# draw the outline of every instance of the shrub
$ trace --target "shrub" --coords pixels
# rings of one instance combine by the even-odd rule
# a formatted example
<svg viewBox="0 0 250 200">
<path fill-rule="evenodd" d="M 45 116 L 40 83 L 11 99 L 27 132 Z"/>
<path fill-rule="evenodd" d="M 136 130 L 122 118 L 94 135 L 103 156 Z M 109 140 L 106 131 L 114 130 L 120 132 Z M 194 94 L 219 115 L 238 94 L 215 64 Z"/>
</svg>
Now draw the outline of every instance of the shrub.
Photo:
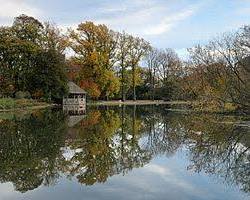
<svg viewBox="0 0 250 200">
<path fill-rule="evenodd" d="M 1 98 L 0 101 L 0 109 L 10 109 L 16 107 L 16 103 L 13 99 L 9 98 Z"/>
<path fill-rule="evenodd" d="M 15 97 L 16 99 L 20 99 L 29 98 L 27 99 L 31 98 L 31 94 L 27 91 L 22 92 L 24 91 L 19 91 L 15 93 Z"/>
</svg>

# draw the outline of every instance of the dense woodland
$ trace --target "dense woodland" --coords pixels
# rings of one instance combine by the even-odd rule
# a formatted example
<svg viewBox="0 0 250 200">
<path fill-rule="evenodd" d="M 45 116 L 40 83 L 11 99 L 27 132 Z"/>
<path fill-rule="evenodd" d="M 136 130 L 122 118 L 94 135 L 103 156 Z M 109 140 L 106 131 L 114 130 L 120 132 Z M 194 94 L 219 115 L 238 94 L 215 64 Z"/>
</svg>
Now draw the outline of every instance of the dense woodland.
<svg viewBox="0 0 250 200">
<path fill-rule="evenodd" d="M 110 29 L 105 25 L 97 25 L 92 22 L 83 22 L 74 30 L 69 28 L 67 33 L 61 31 L 56 25 L 47 22 L 43 23 L 32 17 L 22 15 L 15 18 L 12 26 L 6 27 L 0 27 L 0 97 L 22 97 L 38 99 L 49 101 L 56 101 L 67 93 L 67 81 L 71 80 L 87 91 L 90 99 L 97 100 L 119 99 L 124 100 L 129 99 L 174 100 L 189 100 L 197 102 L 197 106 L 224 109 L 228 106 L 249 110 L 250 103 L 250 26 L 244 26 L 235 32 L 225 33 L 211 40 L 205 45 L 198 45 L 189 49 L 189 58 L 185 61 L 180 59 L 174 49 L 157 49 L 151 46 L 150 43 L 141 38 L 133 36 L 125 32 L 117 32 Z"/>
</svg>

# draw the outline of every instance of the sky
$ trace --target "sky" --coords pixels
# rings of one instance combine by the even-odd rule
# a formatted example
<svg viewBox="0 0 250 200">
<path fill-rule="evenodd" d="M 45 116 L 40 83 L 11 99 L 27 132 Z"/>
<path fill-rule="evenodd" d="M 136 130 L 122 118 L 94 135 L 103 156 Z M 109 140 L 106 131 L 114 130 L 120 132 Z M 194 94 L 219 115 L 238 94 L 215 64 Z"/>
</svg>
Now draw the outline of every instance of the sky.
<svg viewBox="0 0 250 200">
<path fill-rule="evenodd" d="M 158 48 L 174 48 L 180 56 L 186 56 L 186 49 L 198 44 L 204 44 L 210 39 L 221 33 L 234 31 L 243 26 L 250 24 L 250 0 L 0 0 L 0 25 L 11 25 L 13 18 L 21 14 L 30 15 L 42 21 L 49 21 L 54 23 L 64 30 L 70 27 L 75 28 L 81 22 L 88 21 L 92 21 L 98 24 L 105 24 L 112 29 L 118 31 L 125 31 L 131 34 L 142 37 L 150 42 L 154 46 Z"/>
</svg>

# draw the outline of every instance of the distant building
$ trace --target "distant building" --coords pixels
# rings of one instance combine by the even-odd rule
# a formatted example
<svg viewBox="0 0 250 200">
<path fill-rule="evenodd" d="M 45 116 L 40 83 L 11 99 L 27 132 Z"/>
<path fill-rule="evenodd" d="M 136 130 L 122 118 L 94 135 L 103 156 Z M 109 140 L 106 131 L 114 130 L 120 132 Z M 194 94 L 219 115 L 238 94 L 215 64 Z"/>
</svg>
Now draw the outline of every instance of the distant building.
<svg viewBox="0 0 250 200">
<path fill-rule="evenodd" d="M 64 97 L 63 100 L 63 106 L 69 108 L 69 110 L 74 110 L 75 107 L 79 109 L 80 108 L 85 108 L 86 104 L 86 94 L 88 93 L 73 82 L 69 81 L 71 82 L 68 82 L 69 93 L 68 96 Z M 72 108 L 74 109 L 71 109 Z"/>
</svg>

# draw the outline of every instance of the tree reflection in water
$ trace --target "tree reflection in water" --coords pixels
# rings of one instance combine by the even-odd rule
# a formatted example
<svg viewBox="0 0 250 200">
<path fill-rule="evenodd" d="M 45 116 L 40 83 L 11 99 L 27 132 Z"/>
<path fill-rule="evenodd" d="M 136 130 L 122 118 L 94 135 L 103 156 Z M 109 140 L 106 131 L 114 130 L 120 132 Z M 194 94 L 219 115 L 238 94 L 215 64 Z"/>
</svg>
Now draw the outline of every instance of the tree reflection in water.
<svg viewBox="0 0 250 200">
<path fill-rule="evenodd" d="M 0 182 L 12 182 L 17 190 L 21 192 L 25 192 L 36 188 L 43 183 L 46 185 L 53 184 L 59 176 L 58 167 L 58 158 L 60 154 L 60 148 L 64 143 L 64 138 L 63 130 L 65 129 L 64 118 L 63 114 L 60 112 L 54 112 L 52 110 L 41 113 L 41 112 L 34 113 L 28 117 L 22 118 L 14 118 L 10 120 L 1 120 L 0 125 Z"/>
<path fill-rule="evenodd" d="M 43 184 L 48 185 L 55 184 L 61 173 L 71 177 L 76 177 L 80 184 L 92 185 L 98 182 L 103 183 L 110 177 L 117 174 L 125 174 L 134 168 L 142 167 L 156 156 L 173 156 L 177 150 L 186 149 L 190 162 L 187 168 L 196 172 L 204 172 L 220 176 L 228 183 L 237 184 L 244 192 L 250 192 L 250 156 L 249 143 L 250 137 L 249 126 L 239 126 L 239 117 L 230 116 L 167 112 L 162 106 L 124 106 L 120 107 L 94 107 L 90 109 L 80 122 L 73 126 L 68 126 L 68 116 L 57 110 L 49 110 L 42 112 L 37 112 L 23 118 L 4 119 L 0 120 L 0 182 L 13 182 L 17 191 L 24 192 L 34 189 Z"/>
</svg>

